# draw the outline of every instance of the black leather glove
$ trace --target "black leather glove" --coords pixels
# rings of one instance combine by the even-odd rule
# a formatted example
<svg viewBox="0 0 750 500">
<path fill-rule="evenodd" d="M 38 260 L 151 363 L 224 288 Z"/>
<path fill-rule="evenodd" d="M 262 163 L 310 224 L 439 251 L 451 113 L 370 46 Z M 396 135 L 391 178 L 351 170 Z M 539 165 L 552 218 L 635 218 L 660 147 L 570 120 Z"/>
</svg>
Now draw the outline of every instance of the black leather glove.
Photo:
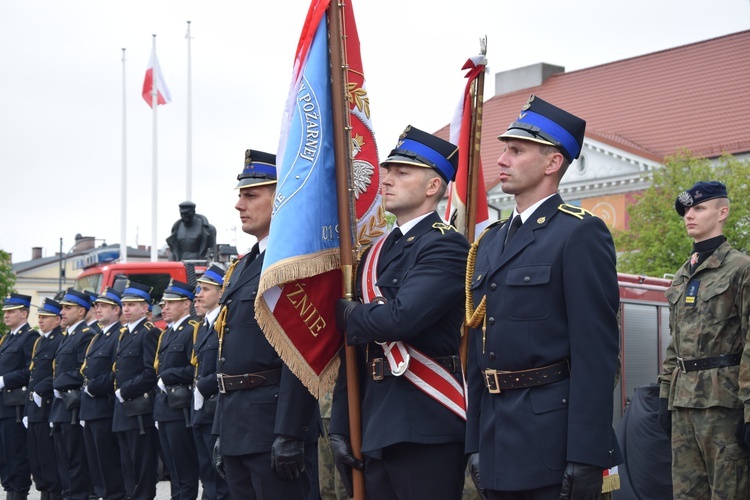
<svg viewBox="0 0 750 500">
<path fill-rule="evenodd" d="M 486 490 L 480 486 L 479 453 L 471 453 L 468 458 L 468 466 L 470 475 L 473 483 L 475 487 L 481 498 L 487 498 L 486 494 Z"/>
<path fill-rule="evenodd" d="M 354 456 L 349 439 L 345 436 L 336 434 L 330 434 L 329 438 L 335 465 L 340 474 L 343 483 L 349 497 L 354 497 L 352 474 L 352 468 L 359 470 L 364 470 L 364 464 Z"/>
<path fill-rule="evenodd" d="M 223 458 L 220 452 L 220 438 L 217 438 L 213 446 L 212 455 L 214 467 L 217 472 L 222 479 L 226 480 L 226 476 L 223 462 Z"/>
<path fill-rule="evenodd" d="M 745 423 L 744 416 L 739 419 L 736 429 L 735 434 L 738 443 L 741 447 L 746 448 L 750 448 L 750 423 Z"/>
<path fill-rule="evenodd" d="M 671 419 L 671 413 L 668 409 L 668 398 L 660 398 L 659 403 L 658 420 L 666 435 L 671 442 L 671 430 L 672 426 Z"/>
<path fill-rule="evenodd" d="M 335 312 L 336 325 L 338 330 L 342 331 L 346 331 L 346 323 L 349 315 L 353 309 L 360 305 L 358 301 L 351 301 L 341 298 L 339 298 L 336 303 Z"/>
<path fill-rule="evenodd" d="M 272 445 L 271 454 L 271 466 L 282 479 L 289 480 L 299 478 L 301 472 L 305 471 L 304 441 L 286 436 L 278 435 L 275 439 Z"/>
<path fill-rule="evenodd" d="M 601 498 L 601 494 L 603 483 L 603 468 L 597 466 L 573 462 L 568 462 L 564 472 L 561 491 L 559 500 L 597 500 Z"/>
</svg>

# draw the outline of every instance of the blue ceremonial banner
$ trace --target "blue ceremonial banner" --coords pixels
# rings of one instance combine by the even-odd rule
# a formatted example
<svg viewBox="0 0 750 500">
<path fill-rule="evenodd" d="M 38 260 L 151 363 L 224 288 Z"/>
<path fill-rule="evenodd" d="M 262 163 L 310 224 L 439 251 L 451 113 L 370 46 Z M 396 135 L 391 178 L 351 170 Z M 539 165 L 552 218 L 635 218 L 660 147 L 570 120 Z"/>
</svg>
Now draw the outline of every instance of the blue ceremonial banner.
<svg viewBox="0 0 750 500">
<path fill-rule="evenodd" d="M 329 54 L 326 12 L 330 0 L 312 0 L 296 52 L 291 86 L 284 114 L 277 158 L 278 181 L 269 236 L 256 304 L 258 321 L 268 339 L 288 366 L 313 394 L 319 397 L 333 386 L 338 372 L 338 353 L 343 345 L 343 335 L 335 328 L 335 299 L 343 295 L 338 227 L 338 212 Z M 349 169 L 350 189 L 355 198 L 356 244 L 359 249 L 383 236 L 386 222 L 380 189 L 380 172 L 370 118 L 369 98 L 366 90 L 353 11 L 349 2 L 344 10 L 344 34 L 347 74 L 344 87 L 347 93 L 351 144 L 351 163 L 339 167 Z"/>
</svg>

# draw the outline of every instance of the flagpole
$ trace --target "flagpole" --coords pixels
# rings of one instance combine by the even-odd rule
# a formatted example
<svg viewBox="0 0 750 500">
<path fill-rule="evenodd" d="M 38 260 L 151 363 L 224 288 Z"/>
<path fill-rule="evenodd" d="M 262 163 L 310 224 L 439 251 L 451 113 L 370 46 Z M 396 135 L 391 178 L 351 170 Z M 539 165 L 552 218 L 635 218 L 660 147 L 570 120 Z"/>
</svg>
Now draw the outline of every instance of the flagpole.
<svg viewBox="0 0 750 500">
<path fill-rule="evenodd" d="M 187 73 L 187 133 L 186 178 L 186 200 L 191 202 L 192 198 L 192 90 L 191 81 L 192 77 L 191 62 L 191 21 L 187 20 L 187 52 L 188 56 Z"/>
<path fill-rule="evenodd" d="M 331 0 L 328 9 L 328 17 L 330 25 L 329 43 L 331 56 L 331 87 L 334 133 L 334 144 L 336 175 L 343 297 L 348 300 L 353 300 L 354 278 L 354 258 L 353 247 L 355 223 L 354 205 L 350 180 L 352 165 L 349 112 L 346 93 L 347 65 L 344 59 L 341 12 L 341 6 L 337 0 Z M 362 443 L 359 374 L 357 363 L 357 347 L 346 345 L 345 349 L 349 415 L 350 441 L 354 456 L 362 461 L 361 447 Z M 365 495 L 364 477 L 362 471 L 353 469 L 353 478 L 354 500 L 364 500 Z"/>
<path fill-rule="evenodd" d="M 152 263 L 158 261 L 157 234 L 157 205 L 158 201 L 157 176 L 157 118 L 158 98 L 156 60 L 156 34 L 152 34 L 153 42 L 154 66 L 152 73 L 152 82 L 151 99 L 153 123 L 152 132 L 152 233 L 151 250 L 150 254 Z"/>
<path fill-rule="evenodd" d="M 474 81 L 472 114 L 471 123 L 471 131 L 469 149 L 469 163 L 466 208 L 467 232 L 467 240 L 472 244 L 475 238 L 476 220 L 477 209 L 476 204 L 480 158 L 481 131 L 482 121 L 484 83 L 485 73 L 483 70 Z M 481 55 L 486 55 L 487 43 L 486 35 L 484 38 L 480 39 Z"/>
<path fill-rule="evenodd" d="M 483 103 L 484 80 L 485 70 L 481 72 L 473 82 L 472 97 L 473 101 L 469 142 L 467 191 L 465 208 L 466 212 L 466 236 L 469 243 L 473 243 L 476 237 L 477 193 L 479 177 L 481 134 Z M 468 361 L 468 346 L 469 328 L 464 323 L 459 352 L 460 361 L 464 373 L 466 373 Z M 487 37 L 480 38 L 480 54 L 485 56 L 487 49 Z"/>
<path fill-rule="evenodd" d="M 127 262 L 127 247 L 126 236 L 127 232 L 126 228 L 127 218 L 127 149 L 126 104 L 126 48 L 122 48 L 122 142 L 122 155 L 121 178 L 121 216 L 120 239 L 120 258 L 121 262 Z"/>
</svg>

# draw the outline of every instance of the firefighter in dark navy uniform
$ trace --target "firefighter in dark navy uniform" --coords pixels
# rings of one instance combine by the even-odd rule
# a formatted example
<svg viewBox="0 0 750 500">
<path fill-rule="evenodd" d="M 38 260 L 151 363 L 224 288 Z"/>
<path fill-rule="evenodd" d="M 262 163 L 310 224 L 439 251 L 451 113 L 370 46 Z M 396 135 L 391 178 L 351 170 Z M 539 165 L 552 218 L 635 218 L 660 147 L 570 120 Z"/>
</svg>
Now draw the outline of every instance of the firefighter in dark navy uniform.
<svg viewBox="0 0 750 500">
<path fill-rule="evenodd" d="M 158 438 L 153 419 L 153 403 L 157 380 L 154 365 L 157 344 L 160 330 L 146 319 L 152 302 L 152 288 L 129 280 L 122 294 L 123 321 L 124 325 L 120 330 L 113 363 L 115 398 L 112 430 L 116 433 L 120 449 L 126 495 L 134 500 L 149 500 L 155 498 L 157 478 Z"/>
<path fill-rule="evenodd" d="M 247 149 L 244 170 L 238 177 L 239 200 L 235 206 L 239 213 L 243 231 L 257 238 L 259 242 L 226 275 L 225 288 L 221 297 L 222 309 L 216 322 L 219 338 L 218 381 L 221 394 L 214 427 L 220 438 L 219 450 L 222 455 L 231 497 L 235 500 L 248 499 L 303 499 L 318 495 L 317 468 L 317 443 L 320 421 L 317 401 L 282 361 L 257 324 L 254 305 L 269 231 L 276 181 L 275 155 Z"/>
<path fill-rule="evenodd" d="M 337 326 L 346 332 L 346 344 L 358 346 L 362 393 L 362 447 L 366 494 L 371 498 L 424 499 L 428 498 L 459 499 L 462 493 L 466 460 L 464 455 L 465 409 L 460 364 L 458 359 L 461 326 L 464 314 L 464 277 L 468 245 L 466 238 L 442 220 L 436 209 L 456 171 L 459 151 L 454 144 L 409 126 L 382 165 L 387 171 L 382 180 L 385 208 L 396 216 L 397 227 L 393 229 L 381 247 L 379 242 L 369 250 L 358 269 L 357 297 L 366 304 L 340 299 L 337 303 Z M 329 432 L 335 462 L 351 494 L 351 467 L 363 467 L 350 455 L 345 361 L 343 362 L 335 389 Z M 385 349 L 392 353 L 407 353 L 391 363 Z M 421 388 L 416 377 L 433 383 Z"/>
<path fill-rule="evenodd" d="M 194 353 L 193 361 L 195 368 L 192 417 L 193 433 L 198 452 L 199 472 L 204 494 L 209 499 L 225 500 L 229 498 L 229 492 L 226 480 L 217 474 L 212 462 L 212 456 L 216 438 L 211 431 L 219 395 L 219 390 L 216 374 L 218 355 L 218 335 L 213 325 L 220 311 L 219 302 L 225 271 L 217 265 L 213 265 L 197 280 L 200 288 L 196 292 L 195 308 L 198 313 L 204 316 L 193 347 Z"/>
<path fill-rule="evenodd" d="M 158 431 L 163 460 L 170 473 L 172 500 L 193 500 L 198 496 L 198 462 L 190 417 L 190 406 L 192 402 L 192 385 L 195 367 L 191 364 L 194 340 L 197 334 L 199 322 L 190 317 L 190 313 L 195 287 L 183 282 L 172 280 L 163 295 L 162 316 L 171 324 L 161 335 L 158 342 L 155 365 L 158 390 L 155 398 L 154 419 L 158 424 Z"/>
<path fill-rule="evenodd" d="M 36 488 L 40 492 L 41 500 L 60 500 L 62 491 L 62 485 L 55 460 L 55 449 L 49 426 L 49 415 L 53 398 L 52 378 L 53 374 L 53 361 L 59 345 L 63 338 L 61 324 L 61 314 L 62 306 L 57 301 L 47 298 L 38 310 L 38 319 L 40 334 L 34 343 L 30 365 L 29 396 L 26 406 L 26 415 L 28 443 L 28 456 L 31 472 Z"/>
<path fill-rule="evenodd" d="M 29 384 L 29 367 L 34 343 L 38 335 L 29 327 L 28 319 L 31 297 L 13 292 L 3 302 L 4 321 L 9 331 L 0 341 L 0 392 L 2 396 L 0 407 L 0 481 L 8 496 L 8 500 L 26 500 L 31 484 L 30 472 L 27 456 L 27 436 L 22 421 L 27 392 L 24 388 Z"/>
<path fill-rule="evenodd" d="M 125 498 L 125 493 L 119 447 L 116 436 L 112 429 L 112 419 L 114 411 L 114 380 L 112 372 L 112 362 L 122 326 L 119 320 L 121 313 L 121 294 L 112 288 L 107 288 L 103 294 L 97 296 L 94 301 L 97 327 L 99 331 L 90 342 L 86 350 L 86 357 L 81 371 L 84 377 L 83 392 L 81 399 L 80 417 L 83 427 L 83 433 L 90 474 L 95 494 L 99 497 L 111 500 Z"/>
<path fill-rule="evenodd" d="M 62 316 L 66 326 L 66 333 L 56 353 L 53 367 L 53 392 L 55 396 L 50 413 L 50 423 L 53 427 L 53 435 L 57 452 L 58 466 L 63 484 L 63 496 L 78 500 L 87 500 L 90 494 L 91 484 L 83 437 L 83 430 L 79 423 L 81 390 L 83 376 L 80 371 L 84 361 L 86 349 L 95 333 L 84 320 L 92 304 L 89 295 L 70 288 L 60 302 L 63 307 Z"/>
<path fill-rule="evenodd" d="M 619 296 L 614 243 L 605 222 L 579 207 L 566 205 L 557 192 L 560 180 L 571 162 L 580 155 L 584 137 L 585 121 L 532 95 L 514 123 L 499 137 L 504 144 L 498 160 L 502 190 L 515 196 L 516 205 L 511 220 L 489 227 L 472 247 L 467 270 L 467 322 L 472 328 L 469 333 L 468 382 L 469 388 L 466 451 L 470 454 L 470 470 L 491 499 L 547 499 L 600 498 L 604 470 L 621 462 L 620 452 L 612 426 L 613 394 L 618 363 L 619 342 L 618 321 Z"/>
</svg>

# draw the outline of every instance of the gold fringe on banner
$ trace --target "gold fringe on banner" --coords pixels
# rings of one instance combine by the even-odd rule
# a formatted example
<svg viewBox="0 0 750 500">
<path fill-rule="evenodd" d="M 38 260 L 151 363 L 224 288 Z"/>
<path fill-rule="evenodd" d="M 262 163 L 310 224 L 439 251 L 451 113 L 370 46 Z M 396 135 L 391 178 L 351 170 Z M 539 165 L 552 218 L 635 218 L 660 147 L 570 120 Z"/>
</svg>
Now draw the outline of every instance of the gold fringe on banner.
<svg viewBox="0 0 750 500">
<path fill-rule="evenodd" d="M 319 375 L 312 369 L 296 347 L 290 340 L 275 317 L 263 297 L 264 293 L 274 287 L 309 278 L 334 270 L 340 269 L 340 260 L 339 249 L 335 248 L 303 257 L 294 257 L 277 262 L 263 272 L 260 280 L 258 295 L 255 302 L 256 319 L 267 339 L 290 369 L 313 395 L 318 399 L 333 388 L 338 375 L 339 361 L 338 356 L 334 356 Z M 331 297 L 331 301 L 339 297 Z"/>
</svg>

